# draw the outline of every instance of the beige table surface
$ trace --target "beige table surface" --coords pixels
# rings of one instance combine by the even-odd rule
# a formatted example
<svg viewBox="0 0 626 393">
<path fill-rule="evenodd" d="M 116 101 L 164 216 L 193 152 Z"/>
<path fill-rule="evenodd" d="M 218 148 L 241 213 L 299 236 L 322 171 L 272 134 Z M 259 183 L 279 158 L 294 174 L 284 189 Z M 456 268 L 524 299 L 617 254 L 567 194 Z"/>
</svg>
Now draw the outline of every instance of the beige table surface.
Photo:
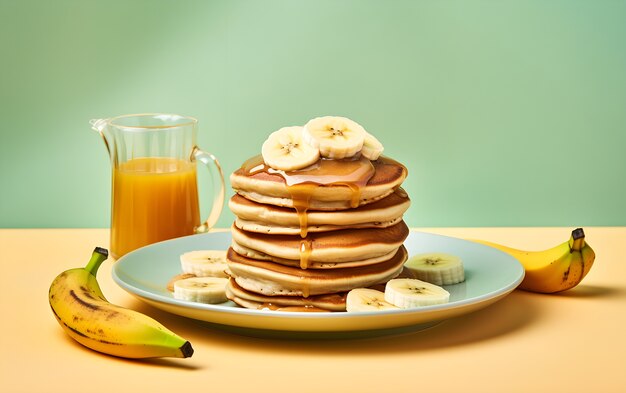
<svg viewBox="0 0 626 393">
<path fill-rule="evenodd" d="M 0 230 L 1 296 L 1 340 L 0 392 L 232 392 L 523 392 L 626 392 L 626 227 L 607 228 L 586 227 L 587 240 L 597 252 L 596 263 L 584 281 L 575 289 L 559 295 L 540 295 L 517 290 L 499 302 L 482 310 L 446 321 L 428 330 L 399 336 L 353 340 L 329 341 L 284 340 L 248 337 L 205 326 L 185 318 L 169 314 L 146 305 L 118 287 L 110 276 L 112 260 L 104 263 L 98 276 L 103 291 L 110 301 L 148 314 L 192 342 L 196 352 L 192 358 L 133 361 L 97 354 L 72 341 L 60 328 L 49 309 L 46 293 L 53 278 L 63 270 L 84 265 L 95 245 L 108 247 L 108 229 L 46 229 Z M 572 228 L 423 228 L 424 231 L 460 237 L 483 238 L 526 249 L 544 249 L 566 240 Z"/>
</svg>

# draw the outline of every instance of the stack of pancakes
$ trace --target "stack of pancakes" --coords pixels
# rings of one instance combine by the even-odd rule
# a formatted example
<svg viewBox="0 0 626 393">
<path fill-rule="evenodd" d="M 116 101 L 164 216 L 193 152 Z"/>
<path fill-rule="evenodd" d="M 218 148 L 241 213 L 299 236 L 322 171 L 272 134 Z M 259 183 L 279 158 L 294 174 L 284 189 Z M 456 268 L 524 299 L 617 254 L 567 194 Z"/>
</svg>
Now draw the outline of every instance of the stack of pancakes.
<svg viewBox="0 0 626 393">
<path fill-rule="evenodd" d="M 257 156 L 249 160 L 229 177 L 236 194 L 230 199 L 229 206 L 236 216 L 232 229 L 232 245 L 226 254 L 231 277 L 227 290 L 227 297 L 245 308 L 302 311 L 345 311 L 345 294 L 352 289 L 382 284 L 400 275 L 408 253 L 402 244 L 410 231 L 402 219 L 411 202 L 401 187 L 408 171 L 402 164 L 382 156 L 373 162 L 361 157 L 339 160 L 321 159 L 313 167 L 287 172 L 274 170 L 265 165 L 262 156 Z"/>
</svg>

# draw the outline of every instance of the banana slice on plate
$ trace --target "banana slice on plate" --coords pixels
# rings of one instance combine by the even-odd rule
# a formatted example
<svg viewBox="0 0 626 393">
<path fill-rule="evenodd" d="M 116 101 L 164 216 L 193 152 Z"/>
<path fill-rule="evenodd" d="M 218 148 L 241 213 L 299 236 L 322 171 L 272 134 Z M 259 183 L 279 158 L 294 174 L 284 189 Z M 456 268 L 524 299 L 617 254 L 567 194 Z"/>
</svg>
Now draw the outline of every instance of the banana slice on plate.
<svg viewBox="0 0 626 393">
<path fill-rule="evenodd" d="M 455 284 L 465 281 L 465 275 L 462 260 L 457 256 L 444 253 L 426 253 L 413 256 L 404 265 L 413 272 L 416 278 L 436 285 L 448 285 Z"/>
<path fill-rule="evenodd" d="M 228 277 L 226 272 L 228 268 L 226 261 L 226 251 L 222 250 L 197 250 L 182 254 L 180 257 L 181 267 L 184 273 L 194 274 L 199 277 Z"/>
<path fill-rule="evenodd" d="M 373 161 L 378 159 L 382 153 L 384 149 L 383 145 L 372 135 L 366 132 L 365 134 L 364 141 L 361 151 L 361 154 L 366 158 Z"/>
<path fill-rule="evenodd" d="M 272 133 L 262 145 L 262 156 L 266 164 L 272 168 L 279 170 L 288 171 L 300 169 L 304 168 L 313 164 L 319 159 L 319 151 L 317 147 L 312 146 L 304 141 L 303 136 L 303 128 L 299 126 L 284 127 Z"/>
<path fill-rule="evenodd" d="M 310 145 L 319 149 L 321 157 L 338 159 L 351 157 L 358 153 L 363 147 L 366 132 L 361 125 L 345 117 L 326 116 L 316 118 L 311 120 L 304 126 L 303 133 L 304 140 Z"/>
<path fill-rule="evenodd" d="M 450 294 L 443 288 L 427 282 L 415 279 L 392 279 L 386 285 L 384 295 L 384 299 L 389 303 L 401 308 L 410 308 L 448 303 Z"/>
<path fill-rule="evenodd" d="M 365 288 L 357 288 L 348 292 L 346 299 L 346 308 L 348 312 L 359 312 L 376 311 L 392 309 L 397 309 L 399 308 L 385 301 L 385 294 L 377 290 Z"/>
<path fill-rule="evenodd" d="M 195 277 L 197 276 L 195 274 L 187 273 L 181 273 L 171 278 L 167 284 L 166 287 L 168 291 L 173 293 L 174 291 L 174 286 L 175 282 L 180 280 Z"/>
<path fill-rule="evenodd" d="M 222 303 L 227 301 L 226 292 L 226 286 L 228 282 L 228 278 L 216 277 L 193 277 L 190 278 L 179 280 L 174 283 L 174 298 L 188 301 L 213 304 Z"/>
</svg>

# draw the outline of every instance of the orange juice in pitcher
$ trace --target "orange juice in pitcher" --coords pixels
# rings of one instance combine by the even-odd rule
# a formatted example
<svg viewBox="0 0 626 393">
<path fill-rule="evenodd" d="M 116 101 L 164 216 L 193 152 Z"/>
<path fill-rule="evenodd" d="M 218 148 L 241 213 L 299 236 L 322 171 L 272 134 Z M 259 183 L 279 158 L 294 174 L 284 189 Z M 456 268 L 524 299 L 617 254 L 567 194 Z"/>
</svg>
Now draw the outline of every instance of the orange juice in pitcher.
<svg viewBox="0 0 626 393">
<path fill-rule="evenodd" d="M 195 163 L 172 158 L 153 157 L 149 158 L 136 158 L 123 163 L 113 170 L 113 186 L 111 238 L 117 255 L 122 255 L 141 246 L 167 239 L 193 234 L 195 228 L 200 225 L 199 207 Z"/>
<path fill-rule="evenodd" d="M 223 175 L 217 159 L 211 154 L 203 151 L 196 146 L 197 119 L 177 115 L 156 113 L 152 114 L 129 115 L 91 121 L 92 127 L 102 135 L 110 156 L 112 165 L 111 240 L 110 248 L 112 257 L 118 258 L 135 249 L 155 242 L 206 231 L 216 223 L 222 209 L 225 193 Z M 196 170 L 197 162 L 204 164 L 210 171 L 213 189 L 212 207 L 208 219 L 201 224 Z"/>
</svg>

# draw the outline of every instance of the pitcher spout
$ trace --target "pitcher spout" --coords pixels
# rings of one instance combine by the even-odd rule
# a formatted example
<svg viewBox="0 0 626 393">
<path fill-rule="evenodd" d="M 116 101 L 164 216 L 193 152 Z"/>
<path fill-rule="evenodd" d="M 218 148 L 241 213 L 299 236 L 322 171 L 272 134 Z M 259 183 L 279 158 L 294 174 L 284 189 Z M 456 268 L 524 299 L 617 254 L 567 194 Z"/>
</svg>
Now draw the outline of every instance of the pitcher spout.
<svg viewBox="0 0 626 393">
<path fill-rule="evenodd" d="M 109 119 L 91 119 L 90 122 L 91 128 L 96 131 L 100 134 L 105 144 L 108 153 L 110 157 L 112 157 L 111 150 L 109 143 L 106 136 L 105 131 L 107 127 L 107 124 Z"/>
</svg>

